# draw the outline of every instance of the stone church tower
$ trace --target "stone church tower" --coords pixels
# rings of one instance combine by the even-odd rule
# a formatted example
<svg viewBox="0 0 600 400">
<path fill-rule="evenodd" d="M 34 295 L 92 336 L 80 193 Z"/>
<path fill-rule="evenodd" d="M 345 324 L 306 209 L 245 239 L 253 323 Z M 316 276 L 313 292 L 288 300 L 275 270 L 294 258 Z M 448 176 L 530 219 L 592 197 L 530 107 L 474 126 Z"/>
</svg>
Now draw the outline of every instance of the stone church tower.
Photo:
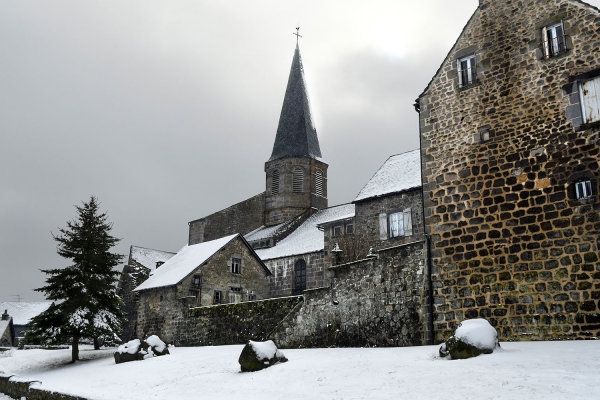
<svg viewBox="0 0 600 400">
<path fill-rule="evenodd" d="M 271 226 L 280 224 L 309 210 L 327 208 L 327 170 L 328 166 L 321 158 L 321 152 L 315 127 L 311 112 L 299 47 L 297 46 L 295 51 L 271 157 L 265 164 L 266 180 L 265 203 L 265 226 Z"/>
</svg>

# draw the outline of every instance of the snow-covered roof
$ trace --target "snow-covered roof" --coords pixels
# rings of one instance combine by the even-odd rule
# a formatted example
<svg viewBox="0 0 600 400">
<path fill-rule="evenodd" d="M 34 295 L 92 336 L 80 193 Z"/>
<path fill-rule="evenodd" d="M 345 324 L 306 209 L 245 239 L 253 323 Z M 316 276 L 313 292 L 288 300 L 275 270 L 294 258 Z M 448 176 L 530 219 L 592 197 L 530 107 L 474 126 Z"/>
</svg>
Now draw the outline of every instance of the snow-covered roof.
<svg viewBox="0 0 600 400">
<path fill-rule="evenodd" d="M 0 320 L 0 337 L 1 339 L 8 327 L 9 327 L 10 319 L 8 320 Z M 13 324 L 14 326 L 14 321 Z"/>
<path fill-rule="evenodd" d="M 137 246 L 131 246 L 130 253 L 130 261 L 134 261 L 153 271 L 156 269 L 156 262 L 165 262 L 171 258 L 175 255 L 175 253 L 151 249 L 141 247 Z"/>
<path fill-rule="evenodd" d="M 245 235 L 245 239 L 248 241 L 252 241 L 269 238 L 273 236 L 282 228 L 288 223 L 286 222 L 269 227 L 262 226 L 251 232 Z"/>
<path fill-rule="evenodd" d="M 345 217 L 354 215 L 355 204 L 345 204 L 324 209 L 317 212 L 308 219 L 288 236 L 279 242 L 274 247 L 256 250 L 256 252 L 261 259 L 265 260 L 320 251 L 324 249 L 324 233 L 318 229 L 318 225 L 337 220 L 341 217 Z"/>
<path fill-rule="evenodd" d="M 6 309 L 8 313 L 13 319 L 13 325 L 27 325 L 32 318 L 40 314 L 48 309 L 53 302 L 0 302 L 0 314 L 2 314 Z"/>
<path fill-rule="evenodd" d="M 399 192 L 420 187 L 422 186 L 421 177 L 420 150 L 415 150 L 392 156 L 385 162 L 359 193 L 354 202 Z"/>
<path fill-rule="evenodd" d="M 241 235 L 236 234 L 214 240 L 193 245 L 186 245 L 174 256 L 157 269 L 153 271 L 148 279 L 133 291 L 136 291 L 159 287 L 174 285 L 178 283 L 206 261 L 210 259 L 213 255 L 234 239 Z"/>
</svg>

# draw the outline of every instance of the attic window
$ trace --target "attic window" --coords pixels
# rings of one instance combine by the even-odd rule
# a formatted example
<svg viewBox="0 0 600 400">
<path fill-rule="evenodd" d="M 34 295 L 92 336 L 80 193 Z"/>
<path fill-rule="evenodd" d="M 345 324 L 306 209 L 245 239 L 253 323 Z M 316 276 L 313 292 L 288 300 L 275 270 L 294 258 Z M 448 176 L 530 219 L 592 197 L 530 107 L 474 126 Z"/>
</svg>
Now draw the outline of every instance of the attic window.
<svg viewBox="0 0 600 400">
<path fill-rule="evenodd" d="M 592 185 L 590 180 L 586 180 L 588 181 L 584 181 L 575 183 L 575 191 L 576 197 L 578 200 L 582 199 L 586 199 L 592 197 L 593 194 L 592 189 Z"/>
<path fill-rule="evenodd" d="M 296 167 L 293 171 L 292 182 L 292 188 L 294 193 L 302 193 L 303 191 L 304 170 L 300 167 Z"/>
<path fill-rule="evenodd" d="M 471 55 L 460 59 L 457 62 L 459 85 L 460 88 L 476 83 L 476 75 L 475 55 Z"/>
<path fill-rule="evenodd" d="M 544 54 L 544 58 L 551 58 L 566 52 L 566 43 L 564 34 L 564 30 L 562 21 L 559 23 L 542 28 L 542 45 Z"/>
<path fill-rule="evenodd" d="M 271 190 L 271 195 L 275 195 L 279 193 L 279 189 L 280 177 L 279 170 L 274 170 L 272 175 Z"/>
<path fill-rule="evenodd" d="M 323 186 L 323 174 L 322 170 L 317 168 L 315 174 L 315 194 L 322 196 L 324 195 Z"/>
<path fill-rule="evenodd" d="M 237 258 L 232 258 L 231 261 L 231 272 L 235 274 L 241 274 L 241 259 Z"/>
</svg>

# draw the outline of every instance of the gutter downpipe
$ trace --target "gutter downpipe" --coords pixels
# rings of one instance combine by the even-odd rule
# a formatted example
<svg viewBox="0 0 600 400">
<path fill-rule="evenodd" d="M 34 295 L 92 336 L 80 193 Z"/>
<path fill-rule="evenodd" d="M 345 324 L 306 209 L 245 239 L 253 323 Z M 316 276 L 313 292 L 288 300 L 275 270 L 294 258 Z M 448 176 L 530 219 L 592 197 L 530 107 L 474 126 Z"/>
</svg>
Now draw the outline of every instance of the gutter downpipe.
<svg viewBox="0 0 600 400">
<path fill-rule="evenodd" d="M 422 143 L 421 124 L 420 111 L 421 113 L 420 97 L 414 102 L 415 110 L 419 115 L 419 144 L 421 168 L 421 184 L 422 202 L 421 200 L 424 233 L 427 249 L 427 279 L 428 301 L 428 309 L 427 331 L 428 329 L 427 341 L 429 345 L 434 345 L 434 326 L 433 322 L 434 318 L 434 309 L 433 292 L 432 275 L 431 252 L 431 237 L 426 233 L 425 212 L 425 205 L 424 207 L 425 196 L 423 170 Z"/>
</svg>

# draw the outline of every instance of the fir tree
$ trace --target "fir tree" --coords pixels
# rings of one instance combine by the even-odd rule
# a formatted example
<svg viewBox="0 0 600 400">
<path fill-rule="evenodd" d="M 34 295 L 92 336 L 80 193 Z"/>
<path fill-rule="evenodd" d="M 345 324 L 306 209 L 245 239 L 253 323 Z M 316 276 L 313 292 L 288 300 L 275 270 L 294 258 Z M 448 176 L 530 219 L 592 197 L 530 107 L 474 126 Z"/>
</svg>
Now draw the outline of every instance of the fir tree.
<svg viewBox="0 0 600 400">
<path fill-rule="evenodd" d="M 32 339 L 38 340 L 46 344 L 72 342 L 72 362 L 78 360 L 78 343 L 81 338 L 93 338 L 97 348 L 97 338 L 103 334 L 112 337 L 119 331 L 123 317 L 120 298 L 116 295 L 115 288 L 118 272 L 113 269 L 119 264 L 123 256 L 109 251 L 121 240 L 110 235 L 112 223 L 107 222 L 107 213 L 99 213 L 99 202 L 93 195 L 89 202 L 76 207 L 78 216 L 75 220 L 68 221 L 66 229 L 59 229 L 60 234 L 52 237 L 58 242 L 57 253 L 72 262 L 70 266 L 60 269 L 40 270 L 48 275 L 45 286 L 34 290 L 45 293 L 47 299 L 55 301 L 49 309 L 32 320 L 32 327 L 27 335 Z"/>
</svg>

